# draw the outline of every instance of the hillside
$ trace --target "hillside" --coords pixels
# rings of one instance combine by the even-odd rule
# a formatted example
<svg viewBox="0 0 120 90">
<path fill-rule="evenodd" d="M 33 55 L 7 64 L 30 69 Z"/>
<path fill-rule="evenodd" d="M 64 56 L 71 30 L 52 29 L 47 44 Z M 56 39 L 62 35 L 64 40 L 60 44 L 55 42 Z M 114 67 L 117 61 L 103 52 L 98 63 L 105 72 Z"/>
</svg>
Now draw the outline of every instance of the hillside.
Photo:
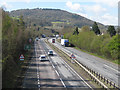
<svg viewBox="0 0 120 90">
<path fill-rule="evenodd" d="M 10 14 L 13 17 L 18 17 L 22 15 L 24 19 L 27 26 L 32 26 L 30 25 L 37 26 L 51 26 L 56 27 L 54 26 L 61 27 L 76 26 L 81 27 L 85 25 L 87 25 L 92 26 L 94 21 L 88 19 L 79 15 L 72 13 L 62 10 L 58 9 L 41 9 L 38 8 L 34 9 L 23 9 L 11 11 Z M 99 23 L 100 24 L 98 24 L 101 29 L 104 29 L 105 27 L 104 25 Z"/>
</svg>

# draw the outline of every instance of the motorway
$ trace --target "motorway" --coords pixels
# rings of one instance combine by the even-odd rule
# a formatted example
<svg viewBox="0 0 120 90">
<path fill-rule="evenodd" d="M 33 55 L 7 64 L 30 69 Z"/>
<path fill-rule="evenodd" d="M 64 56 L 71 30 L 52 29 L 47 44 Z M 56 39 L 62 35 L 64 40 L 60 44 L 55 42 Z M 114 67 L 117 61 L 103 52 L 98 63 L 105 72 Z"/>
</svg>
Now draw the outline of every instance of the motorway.
<svg viewBox="0 0 120 90">
<path fill-rule="evenodd" d="M 120 82 L 119 84 L 120 80 L 119 80 L 120 78 L 120 71 L 118 70 L 120 67 L 118 69 L 118 66 L 117 65 L 112 63 L 105 60 L 92 55 L 90 55 L 81 51 L 75 49 L 71 47 L 67 47 L 61 46 L 61 45 L 60 43 L 56 41 L 57 42 L 53 43 L 54 45 L 65 52 L 69 54 L 72 54 L 73 53 L 78 61 L 87 66 L 93 70 L 99 73 L 103 76 L 106 77 L 106 78 L 120 86 Z M 51 43 L 51 41 L 49 38 L 49 42 Z"/>
<path fill-rule="evenodd" d="M 27 71 L 26 71 L 22 86 L 22 88 L 70 88 L 74 90 L 78 90 L 78 88 L 84 88 L 89 89 L 92 87 L 88 84 L 87 80 L 85 80 L 69 66 L 54 50 L 54 54 L 53 56 L 49 56 L 48 57 L 47 52 L 52 49 L 43 41 L 43 39 L 38 40 L 40 41 L 35 41 L 34 46 L 34 54 L 32 59 L 29 63 L 29 65 Z M 47 61 L 42 61 L 42 63 L 39 59 L 39 56 L 43 54 L 45 54 L 47 57 Z"/>
</svg>

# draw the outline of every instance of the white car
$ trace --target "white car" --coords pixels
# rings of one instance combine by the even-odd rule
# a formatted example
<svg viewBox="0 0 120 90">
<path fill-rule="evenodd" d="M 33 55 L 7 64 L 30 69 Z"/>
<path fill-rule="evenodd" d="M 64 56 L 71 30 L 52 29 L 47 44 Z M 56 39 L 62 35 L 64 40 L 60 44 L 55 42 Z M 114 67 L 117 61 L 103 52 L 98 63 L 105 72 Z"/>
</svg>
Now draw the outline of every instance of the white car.
<svg viewBox="0 0 120 90">
<path fill-rule="evenodd" d="M 45 55 L 42 55 L 39 57 L 40 61 L 47 61 L 47 59 Z"/>
<path fill-rule="evenodd" d="M 48 55 L 52 55 L 53 57 L 53 50 L 49 50 L 48 53 Z"/>
</svg>

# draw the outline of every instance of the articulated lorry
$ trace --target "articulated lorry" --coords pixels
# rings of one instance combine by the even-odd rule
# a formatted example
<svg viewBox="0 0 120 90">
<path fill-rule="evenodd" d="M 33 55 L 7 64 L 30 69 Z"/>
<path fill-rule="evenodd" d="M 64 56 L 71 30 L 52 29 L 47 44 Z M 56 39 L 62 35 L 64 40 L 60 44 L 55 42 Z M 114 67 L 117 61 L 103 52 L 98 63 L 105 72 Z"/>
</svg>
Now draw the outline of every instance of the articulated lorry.
<svg viewBox="0 0 120 90">
<path fill-rule="evenodd" d="M 69 46 L 69 40 L 67 39 L 61 39 L 61 45 L 66 47 Z"/>
</svg>

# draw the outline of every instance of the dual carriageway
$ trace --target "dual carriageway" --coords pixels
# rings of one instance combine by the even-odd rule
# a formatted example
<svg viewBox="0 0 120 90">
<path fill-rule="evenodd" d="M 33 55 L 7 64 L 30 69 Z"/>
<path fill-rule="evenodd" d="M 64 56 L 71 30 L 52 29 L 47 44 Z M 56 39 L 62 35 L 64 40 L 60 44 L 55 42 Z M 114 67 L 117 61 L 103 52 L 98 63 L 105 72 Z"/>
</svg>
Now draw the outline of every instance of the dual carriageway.
<svg viewBox="0 0 120 90">
<path fill-rule="evenodd" d="M 93 88 L 93 86 L 89 84 L 89 81 L 85 79 L 79 74 L 66 62 L 65 61 L 60 55 L 53 50 L 54 51 L 54 55 L 53 56 L 49 56 L 47 55 L 48 51 L 52 49 L 47 43 L 45 43 L 44 39 L 39 39 L 39 41 L 35 41 L 34 44 L 34 53 L 32 57 L 33 57 L 30 62 L 23 81 L 22 88 L 50 88 L 48 87 L 53 88 L 71 88 L 75 90 L 78 90 L 78 88 L 84 88 L 88 89 Z M 118 66 L 110 63 L 106 61 L 96 57 L 82 52 L 70 47 L 65 47 L 61 46 L 59 42 L 54 43 L 54 47 L 55 46 L 69 54 L 73 53 L 79 61 L 88 66 L 92 69 L 98 72 L 110 80 L 111 80 L 115 83 L 119 85 L 119 79 L 118 81 L 119 75 Z M 46 55 L 48 60 L 40 63 L 39 56 L 42 55 L 44 54 Z M 49 43 L 51 43 L 50 40 L 49 41 L 48 39 Z"/>
</svg>

